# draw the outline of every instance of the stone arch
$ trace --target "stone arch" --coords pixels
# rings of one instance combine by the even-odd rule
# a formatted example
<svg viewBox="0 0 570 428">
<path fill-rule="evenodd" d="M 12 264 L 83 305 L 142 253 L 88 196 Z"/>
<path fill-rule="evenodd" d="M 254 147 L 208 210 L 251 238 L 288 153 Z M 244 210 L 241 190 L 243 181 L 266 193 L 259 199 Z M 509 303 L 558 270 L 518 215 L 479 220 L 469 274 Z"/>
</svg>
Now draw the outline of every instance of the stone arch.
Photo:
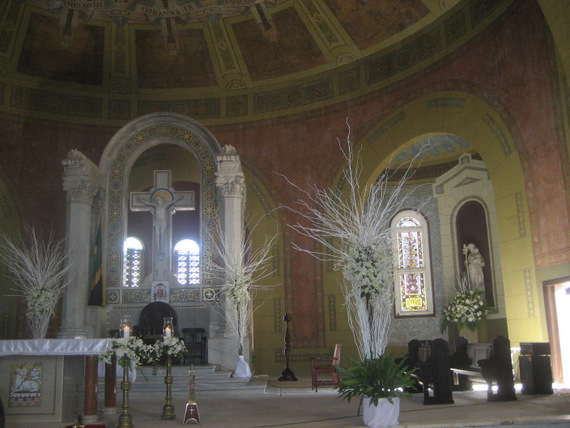
<svg viewBox="0 0 570 428">
<path fill-rule="evenodd" d="M 516 313 L 517 318 L 508 318 L 509 335 L 515 343 L 524 337 L 528 340 L 528 331 L 523 331 L 522 325 L 534 324 L 535 340 L 544 340 L 546 332 L 541 333 L 540 318 L 536 285 L 532 279 L 536 271 L 530 227 L 532 220 L 530 214 L 532 199 L 528 197 L 532 192 L 532 184 L 527 166 L 526 155 L 521 146 L 515 144 L 517 131 L 503 111 L 472 94 L 456 91 L 448 91 L 429 94 L 402 105 L 380 121 L 359 141 L 363 163 L 363 179 L 370 185 L 385 167 L 393 154 L 431 135 L 450 134 L 463 138 L 480 154 L 486 165 L 494 191 L 497 214 L 506 305 L 506 313 Z M 527 302 L 528 314 L 513 308 L 522 300 Z"/>
<path fill-rule="evenodd" d="M 149 148 L 162 144 L 173 144 L 184 148 L 193 154 L 200 165 L 202 182 L 201 201 L 201 262 L 206 265 L 211 260 L 216 214 L 216 174 L 218 170 L 217 157 L 221 150 L 217 141 L 205 127 L 189 117 L 171 113 L 154 113 L 140 117 L 121 128 L 111 139 L 102 156 L 99 166 L 104 182 L 103 220 L 104 254 L 108 303 L 120 303 L 123 299 L 121 288 L 122 278 L 122 241 L 126 225 L 128 209 L 127 203 L 128 179 L 131 168 L 138 156 Z M 145 302 L 150 300 L 150 290 L 135 290 L 129 300 L 135 302 Z M 201 281 L 204 285 L 213 284 L 213 279 L 208 272 L 204 272 Z"/>
</svg>

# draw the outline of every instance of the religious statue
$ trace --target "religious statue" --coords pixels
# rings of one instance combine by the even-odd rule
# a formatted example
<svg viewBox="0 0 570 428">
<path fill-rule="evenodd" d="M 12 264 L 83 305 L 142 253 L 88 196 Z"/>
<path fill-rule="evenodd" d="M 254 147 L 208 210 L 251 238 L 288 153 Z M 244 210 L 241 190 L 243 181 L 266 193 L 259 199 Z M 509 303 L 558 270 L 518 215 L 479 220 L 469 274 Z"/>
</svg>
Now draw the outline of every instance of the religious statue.
<svg viewBox="0 0 570 428">
<path fill-rule="evenodd" d="M 484 291 L 484 275 L 483 268 L 485 265 L 485 261 L 478 248 L 473 243 L 463 244 L 463 252 L 465 259 L 465 266 L 470 284 L 473 290 Z"/>
<path fill-rule="evenodd" d="M 183 199 L 181 195 L 176 201 L 172 196 L 171 192 L 163 191 L 163 195 L 159 194 L 153 196 L 150 202 L 147 202 L 140 197 L 139 202 L 150 207 L 153 214 L 153 220 L 154 232 L 157 246 L 156 253 L 161 254 L 165 253 L 166 249 L 166 242 L 167 228 L 170 215 L 174 214 L 176 203 Z"/>
</svg>

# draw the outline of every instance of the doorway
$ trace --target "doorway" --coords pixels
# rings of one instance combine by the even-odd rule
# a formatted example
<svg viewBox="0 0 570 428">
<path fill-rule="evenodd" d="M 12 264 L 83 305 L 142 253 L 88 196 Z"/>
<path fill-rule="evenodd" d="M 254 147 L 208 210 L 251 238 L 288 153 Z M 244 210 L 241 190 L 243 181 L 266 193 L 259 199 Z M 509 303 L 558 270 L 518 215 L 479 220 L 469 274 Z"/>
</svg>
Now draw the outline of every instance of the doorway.
<svg viewBox="0 0 570 428">
<path fill-rule="evenodd" d="M 570 325 L 570 313 L 567 309 L 570 305 L 570 277 L 566 277 L 557 279 L 543 282 L 544 299 L 546 308 L 546 316 L 549 340 L 551 346 L 552 368 L 554 382 L 562 384 L 570 384 L 570 329 L 559 327 Z"/>
</svg>

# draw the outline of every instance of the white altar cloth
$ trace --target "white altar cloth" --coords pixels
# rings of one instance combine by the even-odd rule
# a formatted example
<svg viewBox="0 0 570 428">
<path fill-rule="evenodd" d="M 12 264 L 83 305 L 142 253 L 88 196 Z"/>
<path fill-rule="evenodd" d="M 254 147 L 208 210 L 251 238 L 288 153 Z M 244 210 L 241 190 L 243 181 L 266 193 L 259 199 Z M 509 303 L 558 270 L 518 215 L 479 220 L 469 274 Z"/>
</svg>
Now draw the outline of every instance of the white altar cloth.
<svg viewBox="0 0 570 428">
<path fill-rule="evenodd" d="M 98 355 L 103 353 L 107 348 L 110 339 L 31 339 L 29 340 L 0 340 L 0 356 L 19 355 L 63 355 L 67 356 L 78 355 Z"/>
</svg>

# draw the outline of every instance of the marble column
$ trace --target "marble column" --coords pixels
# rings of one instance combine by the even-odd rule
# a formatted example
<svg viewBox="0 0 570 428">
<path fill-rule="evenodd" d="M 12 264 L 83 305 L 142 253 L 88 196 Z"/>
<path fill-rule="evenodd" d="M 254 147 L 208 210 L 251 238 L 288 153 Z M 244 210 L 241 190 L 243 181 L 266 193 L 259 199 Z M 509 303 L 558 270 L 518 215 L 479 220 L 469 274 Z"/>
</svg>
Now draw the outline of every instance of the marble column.
<svg viewBox="0 0 570 428">
<path fill-rule="evenodd" d="M 224 248 L 240 247 L 242 239 L 244 222 L 244 212 L 246 192 L 246 188 L 244 176 L 239 158 L 234 147 L 225 145 L 218 156 L 218 171 L 216 175 L 216 185 L 219 191 L 218 201 L 219 215 L 225 241 Z M 212 337 L 209 342 L 209 359 L 214 363 L 218 363 L 227 368 L 234 368 L 237 358 L 237 345 L 234 339 L 226 338 L 225 325 L 219 325 L 216 337 Z M 249 356 L 248 350 L 244 350 L 244 355 Z"/>
<path fill-rule="evenodd" d="M 100 191 L 101 183 L 101 176 L 96 165 L 77 150 L 71 150 L 66 159 L 62 161 L 64 168 L 63 188 L 67 193 L 66 239 L 66 249 L 68 256 L 68 269 L 66 274 L 67 288 L 63 298 L 62 325 L 58 338 L 86 338 L 86 316 L 90 283 L 89 272 L 89 264 L 92 249 L 90 243 L 92 205 L 96 194 Z"/>
</svg>

